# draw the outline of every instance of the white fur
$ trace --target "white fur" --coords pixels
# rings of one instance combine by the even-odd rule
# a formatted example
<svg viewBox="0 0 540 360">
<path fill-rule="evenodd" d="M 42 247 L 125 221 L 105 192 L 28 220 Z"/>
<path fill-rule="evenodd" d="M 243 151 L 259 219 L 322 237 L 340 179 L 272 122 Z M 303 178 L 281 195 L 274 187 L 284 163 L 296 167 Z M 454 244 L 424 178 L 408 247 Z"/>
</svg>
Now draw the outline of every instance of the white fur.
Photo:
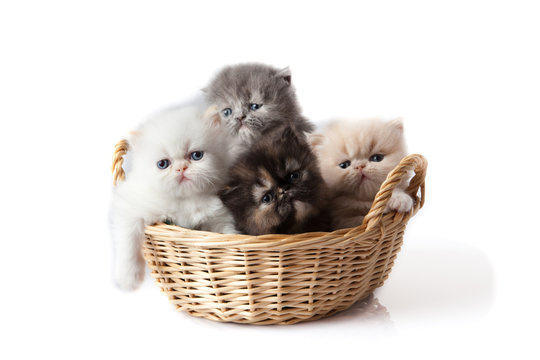
<svg viewBox="0 0 540 360">
<path fill-rule="evenodd" d="M 135 289 L 144 278 L 144 263 L 141 250 L 145 226 L 168 220 L 182 227 L 224 233 L 236 233 L 233 218 L 216 194 L 218 190 L 225 183 L 228 168 L 234 159 L 229 147 L 231 143 L 228 133 L 222 126 L 204 117 L 202 107 L 193 105 L 172 109 L 159 113 L 141 126 L 129 140 L 131 165 L 125 180 L 118 183 L 113 193 L 112 212 L 112 234 L 116 247 L 115 280 L 120 288 L 128 290 Z M 204 151 L 203 158 L 197 161 L 190 158 L 190 154 L 195 151 Z M 159 169 L 156 163 L 162 159 L 168 159 L 171 164 L 165 169 Z M 190 179 L 179 182 L 184 177 Z"/>
<path fill-rule="evenodd" d="M 386 207 L 385 212 L 394 211 L 402 213 L 410 211 L 414 205 L 413 200 L 404 190 L 403 188 L 407 183 L 402 183 L 399 187 L 395 188 L 388 202 Z"/>
</svg>

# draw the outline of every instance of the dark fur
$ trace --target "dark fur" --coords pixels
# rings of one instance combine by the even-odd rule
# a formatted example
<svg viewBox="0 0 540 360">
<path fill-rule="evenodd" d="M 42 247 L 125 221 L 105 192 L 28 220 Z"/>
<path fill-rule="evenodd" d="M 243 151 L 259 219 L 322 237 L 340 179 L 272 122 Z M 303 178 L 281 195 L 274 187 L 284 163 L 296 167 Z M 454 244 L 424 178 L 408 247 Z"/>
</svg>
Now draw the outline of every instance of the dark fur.
<svg viewBox="0 0 540 360">
<path fill-rule="evenodd" d="M 215 106 L 221 117 L 235 136 L 238 132 L 240 125 L 239 119 L 245 117 L 245 124 L 254 134 L 250 136 L 251 140 L 255 140 L 283 125 L 290 125 L 300 134 L 313 131 L 314 127 L 306 118 L 301 115 L 301 110 L 296 98 L 295 90 L 291 84 L 291 76 L 288 69 L 281 70 L 262 64 L 241 64 L 226 67 L 220 71 L 205 90 L 208 102 Z M 257 103 L 262 105 L 265 111 L 252 111 L 249 107 L 251 103 Z M 230 117 L 225 117 L 221 112 L 227 108 L 231 108 L 234 112 Z"/>
<path fill-rule="evenodd" d="M 321 176 L 317 160 L 306 141 L 297 135 L 291 127 L 285 127 L 270 133 L 253 146 L 250 152 L 241 157 L 230 170 L 230 181 L 225 189 L 220 192 L 220 197 L 224 203 L 230 210 L 234 217 L 237 229 L 244 234 L 259 235 L 269 233 L 299 233 L 309 231 L 326 231 L 328 227 L 327 218 L 321 211 L 324 207 L 325 185 Z M 310 205 L 311 209 L 302 219 L 297 220 L 297 210 L 293 203 L 295 199 Z M 262 202 L 262 197 L 269 191 L 274 192 L 275 200 L 267 205 Z M 288 180 L 288 175 L 299 170 L 299 180 L 294 181 Z M 280 189 L 284 189 L 286 193 L 280 195 Z"/>
</svg>

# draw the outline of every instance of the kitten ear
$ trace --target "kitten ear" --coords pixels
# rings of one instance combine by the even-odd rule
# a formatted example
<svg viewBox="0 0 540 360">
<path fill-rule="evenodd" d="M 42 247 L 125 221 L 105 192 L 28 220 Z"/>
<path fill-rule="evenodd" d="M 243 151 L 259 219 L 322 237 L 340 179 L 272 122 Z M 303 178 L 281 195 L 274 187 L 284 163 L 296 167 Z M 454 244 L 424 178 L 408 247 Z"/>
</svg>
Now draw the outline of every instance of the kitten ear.
<svg viewBox="0 0 540 360">
<path fill-rule="evenodd" d="M 227 185 L 218 192 L 218 195 L 222 201 L 226 201 L 226 200 L 236 196 L 235 193 L 239 190 L 239 186 L 231 186 Z"/>
<path fill-rule="evenodd" d="M 140 141 L 141 140 L 139 140 L 142 134 L 141 131 L 140 131 L 133 130 L 128 132 L 129 136 L 127 139 L 130 149 L 137 148 Z"/>
<path fill-rule="evenodd" d="M 288 126 L 286 126 L 281 133 L 281 136 L 278 136 L 275 140 L 275 142 L 280 144 L 285 143 L 294 143 L 299 144 L 301 143 L 300 139 L 292 127 Z"/>
<path fill-rule="evenodd" d="M 307 138 L 309 143 L 312 148 L 314 148 L 321 145 L 324 141 L 325 138 L 323 134 L 310 133 L 306 133 Z"/>
<path fill-rule="evenodd" d="M 386 128 L 388 133 L 388 140 L 392 143 L 399 143 L 404 141 L 404 130 L 403 119 L 401 118 L 397 118 L 390 121 L 386 124 Z"/>
<path fill-rule="evenodd" d="M 221 118 L 218 111 L 216 106 L 213 105 L 208 107 L 205 111 L 202 116 L 203 120 L 208 122 L 209 123 L 211 127 L 217 127 L 221 126 Z"/>
<path fill-rule="evenodd" d="M 278 71 L 277 76 L 283 79 L 287 84 L 289 87 L 291 84 L 291 72 L 289 67 L 287 67 Z"/>
<path fill-rule="evenodd" d="M 404 131 L 403 118 L 401 117 L 399 117 L 392 120 L 387 123 L 389 127 L 399 132 L 399 133 L 403 133 Z"/>
</svg>

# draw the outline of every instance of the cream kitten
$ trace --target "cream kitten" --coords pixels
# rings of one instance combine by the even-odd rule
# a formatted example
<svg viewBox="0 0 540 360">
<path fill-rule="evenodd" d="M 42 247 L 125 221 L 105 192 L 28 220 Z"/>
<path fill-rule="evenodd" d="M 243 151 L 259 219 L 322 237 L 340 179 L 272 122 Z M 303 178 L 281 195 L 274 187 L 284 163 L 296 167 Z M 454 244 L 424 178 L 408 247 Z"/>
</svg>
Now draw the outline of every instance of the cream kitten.
<svg viewBox="0 0 540 360">
<path fill-rule="evenodd" d="M 130 148 L 128 154 L 131 161 L 129 170 L 124 181 L 120 181 L 114 189 L 112 203 L 112 233 L 115 243 L 116 256 L 115 267 L 115 280 L 120 288 L 129 290 L 137 287 L 144 278 L 144 263 L 141 251 L 141 246 L 144 236 L 144 227 L 158 222 L 169 221 L 183 227 L 225 233 L 235 233 L 233 218 L 216 194 L 226 181 L 228 168 L 233 161 L 228 148 L 230 142 L 228 133 L 225 128 L 209 119 L 204 119 L 201 106 L 185 106 L 161 112 L 142 125 L 128 141 Z"/>
<path fill-rule="evenodd" d="M 379 119 L 366 119 L 355 121 L 335 121 L 328 126 L 322 135 L 316 134 L 311 136 L 311 142 L 319 159 L 322 175 L 330 190 L 332 199 L 330 207 L 333 229 L 357 226 L 361 224 L 364 217 L 368 212 L 377 193 L 388 174 L 400 161 L 407 153 L 403 130 L 403 125 L 401 119 L 385 122 Z M 408 184 L 404 183 L 395 189 L 387 206 L 387 211 L 407 212 L 412 208 L 413 200 L 404 190 Z"/>
</svg>

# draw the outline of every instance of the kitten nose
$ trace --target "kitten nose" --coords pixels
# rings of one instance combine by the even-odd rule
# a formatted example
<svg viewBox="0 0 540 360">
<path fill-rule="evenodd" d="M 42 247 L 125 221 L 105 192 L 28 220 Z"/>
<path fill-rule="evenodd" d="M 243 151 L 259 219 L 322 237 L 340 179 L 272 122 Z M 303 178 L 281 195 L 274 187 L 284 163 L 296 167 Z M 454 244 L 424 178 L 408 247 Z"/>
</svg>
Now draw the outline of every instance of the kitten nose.
<svg viewBox="0 0 540 360">
<path fill-rule="evenodd" d="M 361 168 L 361 169 L 365 168 L 366 164 L 362 164 L 358 165 L 354 168 L 356 169 L 357 169 L 357 170 Z"/>
<path fill-rule="evenodd" d="M 186 170 L 188 167 L 189 166 L 185 165 L 181 168 L 179 168 L 178 167 L 177 172 L 181 172 Z"/>
<path fill-rule="evenodd" d="M 283 189 L 279 188 L 278 190 L 278 194 L 279 198 L 283 199 L 284 200 L 292 199 L 293 198 L 293 194 L 287 189 Z"/>
<path fill-rule="evenodd" d="M 237 117 L 236 120 L 240 122 L 241 122 L 247 117 L 244 115 L 240 116 L 242 117 Z"/>
</svg>

